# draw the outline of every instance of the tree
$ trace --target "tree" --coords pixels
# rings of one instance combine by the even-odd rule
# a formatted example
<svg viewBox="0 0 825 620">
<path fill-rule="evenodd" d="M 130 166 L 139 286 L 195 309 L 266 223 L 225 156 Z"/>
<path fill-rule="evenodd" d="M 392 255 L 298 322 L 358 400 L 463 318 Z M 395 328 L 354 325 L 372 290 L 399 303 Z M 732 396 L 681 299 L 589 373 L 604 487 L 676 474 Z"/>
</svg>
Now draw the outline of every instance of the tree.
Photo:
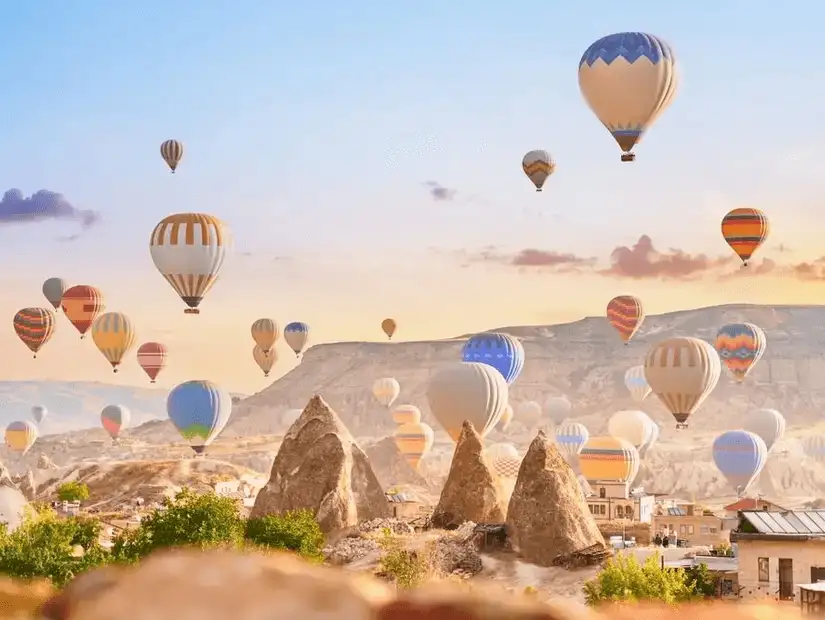
<svg viewBox="0 0 825 620">
<path fill-rule="evenodd" d="M 183 489 L 172 499 L 165 499 L 161 507 L 142 519 L 141 525 L 133 530 L 124 530 L 113 540 L 112 555 L 118 562 L 135 563 L 156 549 L 189 546 L 203 549 L 218 546 L 238 547 L 242 544 L 244 535 L 244 523 L 234 499 L 210 493 L 199 495 L 188 489 Z"/>
<path fill-rule="evenodd" d="M 587 605 L 596 605 L 609 602 L 626 601 L 631 602 L 657 600 L 672 604 L 702 598 L 702 593 L 697 591 L 698 583 L 697 578 L 693 579 L 682 569 L 661 568 L 658 552 L 648 558 L 642 565 L 632 556 L 619 555 L 608 562 L 595 579 L 586 582 L 584 588 L 585 597 Z"/>
<path fill-rule="evenodd" d="M 321 551 L 325 542 L 325 537 L 312 511 L 308 510 L 299 510 L 276 515 L 268 515 L 258 518 L 249 519 L 246 523 L 245 534 L 246 540 L 255 545 L 272 549 L 278 549 L 296 552 L 306 558 L 319 561 L 323 559 Z"/>
<path fill-rule="evenodd" d="M 89 489 L 87 485 L 81 482 L 75 481 L 70 481 L 60 485 L 57 489 L 57 495 L 59 500 L 69 502 L 80 502 L 88 500 L 90 495 Z"/>
</svg>

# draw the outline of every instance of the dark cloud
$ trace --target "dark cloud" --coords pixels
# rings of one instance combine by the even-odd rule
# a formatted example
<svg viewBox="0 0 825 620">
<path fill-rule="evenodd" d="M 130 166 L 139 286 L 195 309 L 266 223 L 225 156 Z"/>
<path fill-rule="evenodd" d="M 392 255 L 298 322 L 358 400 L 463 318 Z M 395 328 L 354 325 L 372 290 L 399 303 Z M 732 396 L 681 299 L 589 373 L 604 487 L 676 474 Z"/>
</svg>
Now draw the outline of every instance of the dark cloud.
<svg viewBox="0 0 825 620">
<path fill-rule="evenodd" d="M 535 249 L 523 249 L 510 260 L 512 265 L 522 267 L 574 268 L 579 267 L 591 266 L 595 263 L 595 259 L 580 257 L 570 253 L 562 253 L 551 251 L 546 251 Z"/>
<path fill-rule="evenodd" d="M 615 247 L 610 256 L 610 268 L 598 272 L 603 275 L 622 278 L 641 279 L 688 279 L 700 276 L 707 272 L 729 264 L 731 258 L 711 258 L 703 254 L 690 254 L 682 250 L 672 248 L 664 252 L 658 251 L 654 246 L 651 238 L 647 235 L 642 235 L 632 247 L 624 246 Z"/>
<path fill-rule="evenodd" d="M 453 201 L 457 194 L 457 190 L 446 187 L 435 181 L 428 181 L 423 184 L 428 189 L 429 194 L 434 201 Z"/>
<path fill-rule="evenodd" d="M 19 189 L 8 189 L 0 201 L 0 224 L 34 222 L 60 219 L 77 221 L 84 230 L 96 224 L 100 218 L 99 213 L 89 210 L 81 210 L 72 205 L 62 194 L 46 190 L 40 190 L 26 198 Z M 62 238 L 68 241 L 75 239 L 78 235 Z"/>
</svg>

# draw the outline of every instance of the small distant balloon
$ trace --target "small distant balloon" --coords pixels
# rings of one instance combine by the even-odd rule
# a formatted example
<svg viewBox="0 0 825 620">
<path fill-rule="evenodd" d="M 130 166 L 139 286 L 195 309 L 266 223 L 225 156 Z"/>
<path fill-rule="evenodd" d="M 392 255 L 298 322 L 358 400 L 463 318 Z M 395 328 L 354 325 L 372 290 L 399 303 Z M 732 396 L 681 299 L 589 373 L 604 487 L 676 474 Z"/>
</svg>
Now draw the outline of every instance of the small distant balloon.
<svg viewBox="0 0 825 620">
<path fill-rule="evenodd" d="M 151 383 L 155 383 L 158 375 L 166 367 L 166 360 L 168 352 L 166 346 L 158 342 L 148 342 L 141 345 L 137 351 L 137 361 L 149 378 Z"/>
<path fill-rule="evenodd" d="M 556 424 L 560 423 L 570 416 L 572 409 L 572 404 L 568 398 L 564 396 L 551 396 L 546 400 L 545 407 L 548 416 L 551 421 Z"/>
<path fill-rule="evenodd" d="M 263 372 L 265 377 L 269 377 L 271 370 L 277 361 L 277 352 L 274 348 L 268 351 L 264 351 L 259 345 L 255 345 L 252 355 L 255 362 Z"/>
<path fill-rule="evenodd" d="M 303 322 L 292 322 L 287 324 L 284 330 L 284 338 L 287 344 L 293 351 L 298 358 L 308 343 L 309 331 L 309 325 Z"/>
<path fill-rule="evenodd" d="M 105 308 L 104 298 L 102 292 L 94 286 L 86 285 L 75 285 L 66 290 L 61 301 L 61 306 L 65 315 L 76 329 L 82 339 L 97 318 Z"/>
<path fill-rule="evenodd" d="M 381 324 L 381 328 L 387 337 L 391 340 L 397 329 L 397 324 L 395 320 L 391 318 L 385 318 Z"/>
<path fill-rule="evenodd" d="M 623 342 L 627 345 L 632 338 L 640 328 L 644 320 L 645 316 L 641 300 L 635 296 L 625 295 L 614 297 L 609 303 L 606 308 L 606 315 L 609 322 L 618 332 Z"/>
<path fill-rule="evenodd" d="M 402 456 L 413 470 L 417 470 L 421 459 L 432 448 L 434 441 L 434 434 L 433 430 L 430 426 L 420 422 L 409 422 L 398 426 L 393 435 L 394 440 L 397 447 Z"/>
<path fill-rule="evenodd" d="M 125 314 L 118 312 L 110 312 L 100 315 L 95 321 L 92 328 L 92 338 L 98 349 L 112 366 L 113 372 L 117 373 L 124 356 L 132 349 L 136 339 L 136 334 L 133 323 Z"/>
<path fill-rule="evenodd" d="M 48 415 L 48 411 L 46 407 L 42 405 L 34 405 L 31 410 L 32 417 L 36 424 L 40 424 Z"/>
<path fill-rule="evenodd" d="M 68 287 L 65 281 L 62 278 L 54 277 L 46 280 L 42 286 L 42 291 L 45 297 L 55 310 L 59 310 L 63 296 Z"/>
<path fill-rule="evenodd" d="M 721 231 L 726 242 L 742 261 L 743 266 L 747 266 L 750 259 L 755 252 L 766 240 L 770 231 L 769 221 L 765 213 L 758 209 L 746 207 L 733 209 L 722 218 Z"/>
<path fill-rule="evenodd" d="M 625 385 L 634 401 L 640 403 L 646 399 L 652 391 L 646 379 L 643 365 L 639 365 L 630 368 L 626 371 L 624 380 Z"/>
<path fill-rule="evenodd" d="M 400 384 L 395 378 L 389 377 L 383 377 L 375 380 L 372 387 L 372 392 L 377 401 L 382 405 L 386 407 L 390 407 L 400 394 Z"/>
<path fill-rule="evenodd" d="M 736 381 L 740 382 L 744 381 L 747 375 L 763 356 L 766 349 L 767 341 L 764 331 L 756 325 L 751 323 L 735 323 L 726 325 L 719 329 L 715 342 L 715 348 L 720 358 Z"/>
<path fill-rule="evenodd" d="M 768 457 L 768 449 L 763 439 L 754 433 L 743 430 L 733 430 L 721 434 L 714 440 L 712 450 L 713 459 L 718 469 L 740 497 L 746 493 L 763 469 Z"/>
<path fill-rule="evenodd" d="M 195 453 L 201 455 L 220 433 L 228 422 L 232 411 L 232 403 L 230 394 L 211 382 L 203 380 L 183 382 L 171 390 L 167 398 L 167 412 L 170 420 Z"/>
<path fill-rule="evenodd" d="M 522 163 L 522 167 L 524 172 L 536 188 L 536 192 L 541 192 L 546 181 L 555 170 L 555 164 L 549 153 L 545 150 L 532 150 L 525 154 Z"/>
<path fill-rule="evenodd" d="M 420 409 L 413 405 L 406 404 L 395 407 L 392 411 L 392 418 L 395 423 L 399 425 L 408 424 L 416 424 L 420 422 L 422 415 Z"/>
<path fill-rule="evenodd" d="M 121 405 L 108 405 L 101 410 L 101 423 L 103 427 L 113 440 L 117 441 L 120 434 L 124 428 L 128 427 L 131 419 L 131 414 L 129 409 Z"/>
<path fill-rule="evenodd" d="M 274 319 L 268 318 L 260 318 L 253 322 L 251 329 L 251 334 L 253 339 L 256 344 L 265 355 L 273 348 L 280 335 L 278 324 Z"/>
<path fill-rule="evenodd" d="M 170 139 L 163 142 L 160 147 L 160 153 L 162 158 L 174 174 L 183 156 L 184 149 L 182 143 L 174 139 Z"/>
</svg>

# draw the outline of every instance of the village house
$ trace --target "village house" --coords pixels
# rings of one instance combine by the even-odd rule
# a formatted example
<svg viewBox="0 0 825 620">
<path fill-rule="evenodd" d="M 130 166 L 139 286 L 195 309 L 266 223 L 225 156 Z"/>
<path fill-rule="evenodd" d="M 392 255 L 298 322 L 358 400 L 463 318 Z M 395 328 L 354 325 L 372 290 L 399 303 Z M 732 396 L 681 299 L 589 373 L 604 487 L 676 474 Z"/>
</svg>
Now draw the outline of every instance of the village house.
<svg viewBox="0 0 825 620">
<path fill-rule="evenodd" d="M 689 569 L 704 564 L 714 580 L 716 598 L 734 599 L 739 597 L 738 570 L 738 559 L 731 557 L 721 557 L 698 555 L 691 558 L 685 558 L 673 560 L 662 560 L 662 567 L 667 568 L 678 568 Z"/>
<path fill-rule="evenodd" d="M 738 527 L 731 533 L 731 542 L 736 543 L 739 572 L 740 598 L 772 597 L 781 600 L 794 600 L 801 586 L 825 580 L 825 510 L 814 510 L 777 512 L 770 510 L 740 511 Z"/>
<path fill-rule="evenodd" d="M 616 481 L 588 481 L 593 494 L 586 498 L 589 509 L 596 521 L 603 521 L 624 520 L 645 523 L 651 523 L 655 501 L 655 497 L 644 493 L 641 489 L 631 491 L 629 483 L 624 483 Z"/>
<path fill-rule="evenodd" d="M 401 519 L 409 519 L 418 517 L 425 513 L 427 508 L 420 500 L 411 494 L 399 492 L 389 492 L 384 494 L 387 501 L 390 505 L 394 518 Z"/>
<path fill-rule="evenodd" d="M 787 509 L 767 500 L 759 498 L 743 498 L 723 508 L 726 518 L 736 519 L 738 524 L 739 513 L 742 511 L 756 511 L 779 512 L 787 512 Z"/>
<path fill-rule="evenodd" d="M 652 523 L 654 534 L 667 535 L 674 535 L 680 539 L 689 540 L 692 545 L 701 545 L 712 547 L 729 542 L 729 529 L 726 529 L 722 518 L 698 505 L 691 503 L 682 503 L 671 506 L 657 504 L 655 508 Z"/>
</svg>

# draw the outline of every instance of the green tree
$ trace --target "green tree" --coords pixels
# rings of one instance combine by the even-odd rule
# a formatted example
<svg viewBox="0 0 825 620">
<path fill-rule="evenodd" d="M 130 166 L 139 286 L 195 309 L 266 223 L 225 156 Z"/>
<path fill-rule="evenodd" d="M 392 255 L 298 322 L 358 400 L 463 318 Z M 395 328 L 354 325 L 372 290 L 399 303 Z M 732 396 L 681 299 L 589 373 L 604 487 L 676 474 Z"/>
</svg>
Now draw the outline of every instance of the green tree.
<svg viewBox="0 0 825 620">
<path fill-rule="evenodd" d="M 246 522 L 245 533 L 245 539 L 254 545 L 274 549 L 286 550 L 296 552 L 308 559 L 319 561 L 323 559 L 322 551 L 325 540 L 324 535 L 312 511 L 308 510 L 299 510 L 276 515 L 268 515 L 263 517 L 250 519 Z"/>
<path fill-rule="evenodd" d="M 121 532 L 113 541 L 112 554 L 116 561 L 130 563 L 136 562 L 156 549 L 188 546 L 202 548 L 221 546 L 239 547 L 242 543 L 244 535 L 244 521 L 241 517 L 235 500 L 210 493 L 199 495 L 188 489 L 183 489 L 172 499 L 165 499 L 162 506 L 143 518 L 138 528 Z"/>
<path fill-rule="evenodd" d="M 88 500 L 90 495 L 89 489 L 87 485 L 81 482 L 75 481 L 70 481 L 60 485 L 57 489 L 57 495 L 59 500 L 69 502 L 82 502 Z"/>
<path fill-rule="evenodd" d="M 716 591 L 716 580 L 711 574 L 706 564 L 701 563 L 697 566 L 693 566 L 685 571 L 685 578 L 688 585 L 696 595 L 704 597 L 710 597 L 715 595 Z"/>
<path fill-rule="evenodd" d="M 596 605 L 609 602 L 627 601 L 631 602 L 657 600 L 672 604 L 702 598 L 702 593 L 697 591 L 697 580 L 693 579 L 682 569 L 661 568 L 659 554 L 653 554 L 641 565 L 634 556 L 621 554 L 610 560 L 595 578 L 585 583 L 584 590 L 587 605 Z"/>
</svg>

